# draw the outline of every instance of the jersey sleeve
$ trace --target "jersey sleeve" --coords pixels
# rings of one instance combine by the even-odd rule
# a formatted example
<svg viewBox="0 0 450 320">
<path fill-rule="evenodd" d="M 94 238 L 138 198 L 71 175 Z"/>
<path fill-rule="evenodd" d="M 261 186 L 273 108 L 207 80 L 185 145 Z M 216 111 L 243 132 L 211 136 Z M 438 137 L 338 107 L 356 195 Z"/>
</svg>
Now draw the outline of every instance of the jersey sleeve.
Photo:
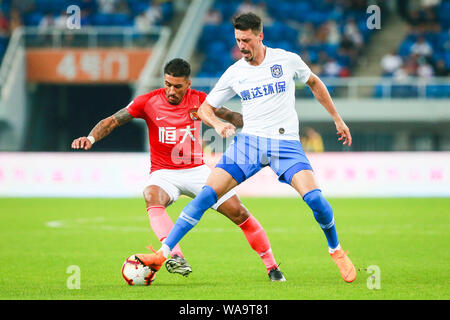
<svg viewBox="0 0 450 320">
<path fill-rule="evenodd" d="M 220 78 L 214 87 L 208 95 L 207 94 L 206 100 L 209 104 L 215 108 L 219 108 L 224 105 L 224 103 L 230 99 L 236 94 L 232 87 L 231 78 L 231 73 L 229 68 Z"/>
<path fill-rule="evenodd" d="M 310 76 L 312 72 L 311 70 L 301 58 L 298 54 L 292 53 L 292 56 L 291 61 L 295 76 L 302 82 L 305 83 L 308 81 Z"/>
<path fill-rule="evenodd" d="M 128 104 L 126 108 L 127 110 L 133 118 L 143 118 L 144 116 L 144 111 L 145 105 L 149 98 L 149 94 L 145 94 L 140 96 L 139 96 L 134 99 Z"/>
</svg>

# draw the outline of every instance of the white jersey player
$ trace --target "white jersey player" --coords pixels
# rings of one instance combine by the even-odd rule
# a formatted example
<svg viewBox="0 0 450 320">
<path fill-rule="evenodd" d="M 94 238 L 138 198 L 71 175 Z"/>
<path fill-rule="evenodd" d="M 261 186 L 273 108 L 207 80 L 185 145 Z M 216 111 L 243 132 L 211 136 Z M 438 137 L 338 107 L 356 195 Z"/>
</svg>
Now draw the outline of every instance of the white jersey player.
<svg viewBox="0 0 450 320">
<path fill-rule="evenodd" d="M 253 13 L 244 13 L 233 19 L 236 41 L 243 57 L 224 73 L 199 109 L 199 116 L 208 125 L 212 126 L 224 138 L 235 134 L 235 127 L 231 124 L 220 121 L 213 111 L 235 95 L 239 95 L 241 99 L 244 125 L 242 132 L 238 134 L 210 175 L 201 192 L 184 208 L 170 233 L 159 251 L 153 254 L 137 255 L 143 263 L 156 270 L 162 265 L 171 250 L 189 230 L 193 228 L 206 210 L 210 207 L 223 195 L 236 186 L 252 176 L 266 166 L 270 166 L 278 176 L 281 182 L 289 184 L 297 191 L 312 210 L 315 218 L 326 236 L 329 252 L 346 282 L 352 282 L 356 277 L 356 270 L 346 253 L 342 249 L 338 240 L 332 208 L 315 182 L 313 171 L 299 140 L 298 116 L 295 110 L 295 78 L 308 85 L 315 97 L 325 108 L 334 120 L 339 138 L 345 144 L 351 145 L 351 135 L 349 129 L 338 113 L 325 85 L 309 68 L 297 54 L 283 50 L 269 48 L 264 45 L 261 19 Z"/>
</svg>

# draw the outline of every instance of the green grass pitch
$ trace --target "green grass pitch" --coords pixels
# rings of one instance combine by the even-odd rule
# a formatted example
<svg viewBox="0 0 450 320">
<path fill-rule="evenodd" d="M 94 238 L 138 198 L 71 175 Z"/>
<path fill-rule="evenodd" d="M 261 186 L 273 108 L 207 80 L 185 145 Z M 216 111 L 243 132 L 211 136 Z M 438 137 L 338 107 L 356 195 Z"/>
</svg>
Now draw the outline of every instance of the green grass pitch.
<svg viewBox="0 0 450 320">
<path fill-rule="evenodd" d="M 268 279 L 263 263 L 250 247 L 240 229 L 227 219 L 210 209 L 198 225 L 182 240 L 181 246 L 194 272 L 187 278 L 169 273 L 162 267 L 151 287 L 129 287 L 121 277 L 121 267 L 124 260 L 133 253 L 147 252 L 145 246 L 151 243 L 158 249 L 160 245 L 150 228 L 143 199 L 19 199 L 1 198 L 0 203 L 0 238 L 1 254 L 0 299 L 161 299 L 178 300 L 243 299 L 247 300 L 336 299 L 450 299 L 450 198 L 410 199 L 328 199 L 334 208 L 337 230 L 341 243 L 359 271 L 355 282 L 348 284 L 342 280 L 327 251 L 326 240 L 308 208 L 300 199 L 281 199 L 253 198 L 243 199 L 244 204 L 259 220 L 267 232 L 276 258 L 287 279 L 286 283 L 271 283 Z M 71 274 L 66 271 L 71 264 L 80 267 L 80 289 L 67 289 L 67 281 Z M 367 283 L 371 275 L 365 270 L 370 266 L 379 266 L 381 288 L 369 289 Z M 174 220 L 189 199 L 183 198 L 167 209 Z"/>
</svg>

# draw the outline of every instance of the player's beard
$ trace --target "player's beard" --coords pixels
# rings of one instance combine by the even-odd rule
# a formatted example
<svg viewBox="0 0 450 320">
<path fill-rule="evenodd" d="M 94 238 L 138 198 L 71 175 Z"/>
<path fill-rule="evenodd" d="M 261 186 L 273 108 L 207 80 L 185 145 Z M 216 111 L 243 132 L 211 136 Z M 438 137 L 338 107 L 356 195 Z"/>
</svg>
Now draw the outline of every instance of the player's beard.
<svg viewBox="0 0 450 320">
<path fill-rule="evenodd" d="M 169 103 L 173 105 L 178 105 L 180 101 L 180 100 L 177 96 L 173 95 L 169 95 L 171 96 L 167 96 L 166 98 Z M 171 97 L 175 98 L 174 100 L 170 100 L 169 98 Z"/>
<path fill-rule="evenodd" d="M 250 51 L 249 51 L 243 50 L 245 51 L 241 51 L 241 52 L 243 55 L 248 54 L 249 54 L 248 58 L 247 56 L 244 56 L 244 59 L 248 62 L 249 62 L 253 61 L 253 57 L 254 58 Z"/>
</svg>

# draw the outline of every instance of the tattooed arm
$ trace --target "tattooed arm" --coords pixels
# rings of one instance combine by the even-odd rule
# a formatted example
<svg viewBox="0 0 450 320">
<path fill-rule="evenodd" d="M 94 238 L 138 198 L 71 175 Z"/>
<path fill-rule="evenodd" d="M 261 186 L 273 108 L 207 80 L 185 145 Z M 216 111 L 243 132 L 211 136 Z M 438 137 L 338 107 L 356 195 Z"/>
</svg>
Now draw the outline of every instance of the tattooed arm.
<svg viewBox="0 0 450 320">
<path fill-rule="evenodd" d="M 93 137 L 97 141 L 98 141 L 110 134 L 114 129 L 128 122 L 133 119 L 125 107 L 117 112 L 113 115 L 102 120 L 93 128 L 87 137 L 83 137 L 78 138 L 73 141 L 71 147 L 74 149 L 80 149 L 88 150 L 92 148 L 92 142 L 88 137 Z"/>
<path fill-rule="evenodd" d="M 233 112 L 225 107 L 222 106 L 221 108 L 215 108 L 214 111 L 215 115 L 220 118 L 232 124 L 236 127 L 239 128 L 243 127 L 243 118 L 242 114 L 237 112 Z"/>
</svg>

